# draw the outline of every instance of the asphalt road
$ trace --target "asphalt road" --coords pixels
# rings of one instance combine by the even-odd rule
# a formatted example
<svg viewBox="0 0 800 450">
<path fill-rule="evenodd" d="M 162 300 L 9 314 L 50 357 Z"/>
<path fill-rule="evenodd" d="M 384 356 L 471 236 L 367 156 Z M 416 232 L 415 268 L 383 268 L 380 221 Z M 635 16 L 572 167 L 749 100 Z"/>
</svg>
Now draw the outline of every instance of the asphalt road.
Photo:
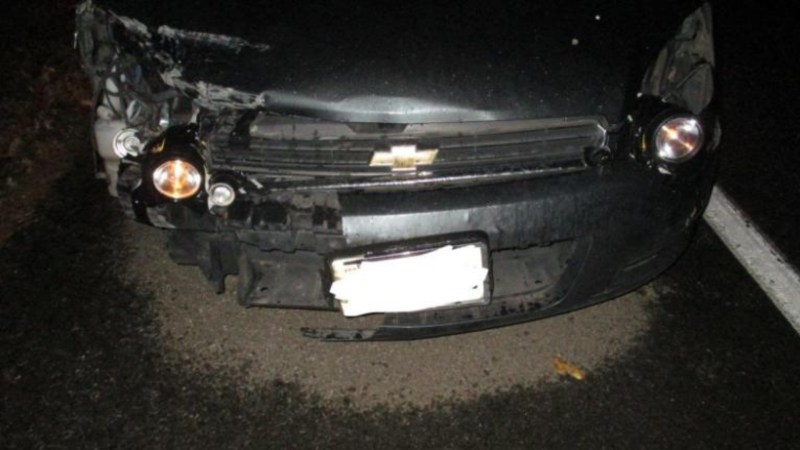
<svg viewBox="0 0 800 450">
<path fill-rule="evenodd" d="M 417 342 L 343 345 L 320 343 L 299 338 L 298 327 L 339 320 L 334 314 L 240 309 L 230 296 L 213 296 L 196 270 L 176 266 L 165 258 L 161 233 L 125 222 L 91 173 L 91 161 L 81 156 L 36 211 L 35 219 L 0 246 L 0 447 L 7 448 L 561 448 L 800 448 L 798 369 L 799 337 L 709 229 L 702 225 L 690 249 L 673 268 L 651 284 L 621 299 L 565 316 L 492 331 Z M 797 142 L 797 130 L 789 114 L 798 103 L 791 77 L 790 20 L 778 11 L 765 18 L 744 9 L 717 11 L 717 31 L 721 64 L 727 64 L 720 77 L 726 131 L 721 182 L 793 259 L 797 257 L 798 240 L 792 234 L 798 186 L 791 167 L 799 156 L 784 150 Z M 556 374 L 552 360 L 558 355 L 587 373 L 583 381 Z M 66 149 L 78 151 L 80 136 L 65 143 Z"/>
</svg>

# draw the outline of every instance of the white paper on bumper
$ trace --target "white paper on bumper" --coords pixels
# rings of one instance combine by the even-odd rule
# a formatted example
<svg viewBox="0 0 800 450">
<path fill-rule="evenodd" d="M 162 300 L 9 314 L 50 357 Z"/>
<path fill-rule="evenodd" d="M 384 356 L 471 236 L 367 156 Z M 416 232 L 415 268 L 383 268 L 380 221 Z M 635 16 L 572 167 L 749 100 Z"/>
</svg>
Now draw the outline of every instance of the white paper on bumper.
<svg viewBox="0 0 800 450">
<path fill-rule="evenodd" d="M 488 274 L 488 268 L 484 267 L 481 248 L 477 245 L 468 245 L 457 248 L 446 246 L 424 254 L 374 260 L 364 260 L 345 269 L 334 261 L 334 279 L 330 291 L 340 302 L 343 314 L 350 317 L 373 313 L 410 312 L 461 304 L 484 303 L 484 282 Z"/>
</svg>

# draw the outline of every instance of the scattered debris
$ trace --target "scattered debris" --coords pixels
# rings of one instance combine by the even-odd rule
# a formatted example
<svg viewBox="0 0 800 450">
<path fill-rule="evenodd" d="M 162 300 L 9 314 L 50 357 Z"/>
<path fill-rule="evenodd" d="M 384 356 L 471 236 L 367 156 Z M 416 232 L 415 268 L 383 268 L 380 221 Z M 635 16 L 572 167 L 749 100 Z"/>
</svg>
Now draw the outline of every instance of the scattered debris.
<svg viewBox="0 0 800 450">
<path fill-rule="evenodd" d="M 586 375 L 584 371 L 578 367 L 572 364 L 557 356 L 553 360 L 553 364 L 555 369 L 557 373 L 561 376 L 567 375 L 579 381 L 584 380 Z"/>
<path fill-rule="evenodd" d="M 198 43 L 199 44 L 229 48 L 238 52 L 245 48 L 252 48 L 258 51 L 266 51 L 271 49 L 270 45 L 266 44 L 253 44 L 241 38 L 232 36 L 194 31 L 176 29 L 165 25 L 158 27 L 157 33 L 162 36 L 169 38 Z"/>
</svg>

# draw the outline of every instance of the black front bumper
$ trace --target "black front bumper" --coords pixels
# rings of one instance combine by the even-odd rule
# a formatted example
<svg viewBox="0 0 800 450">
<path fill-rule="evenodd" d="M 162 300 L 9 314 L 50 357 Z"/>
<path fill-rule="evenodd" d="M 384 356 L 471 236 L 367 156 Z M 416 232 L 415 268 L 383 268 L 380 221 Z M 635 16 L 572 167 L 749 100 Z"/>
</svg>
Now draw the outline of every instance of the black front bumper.
<svg viewBox="0 0 800 450">
<path fill-rule="evenodd" d="M 687 245 L 697 219 L 701 216 L 712 187 L 714 154 L 701 155 L 674 174 L 662 174 L 630 160 L 573 173 L 503 183 L 427 191 L 355 192 L 335 194 L 338 213 L 335 226 L 328 226 L 325 233 L 287 228 L 270 231 L 264 223 L 251 221 L 235 224 L 219 219 L 209 222 L 207 212 L 200 218 L 183 210 L 182 205 L 161 205 L 157 216 L 194 225 L 172 233 L 171 248 L 176 261 L 199 265 L 220 288 L 226 274 L 239 274 L 239 300 L 245 305 L 310 308 L 337 310 L 336 302 L 328 293 L 327 255 L 338 251 L 385 244 L 398 245 L 420 238 L 445 239 L 467 233 L 477 233 L 487 241 L 491 252 L 493 300 L 487 305 L 385 315 L 384 325 L 372 330 L 304 329 L 304 335 L 329 340 L 389 340 L 422 338 L 478 330 L 532 320 L 581 308 L 626 293 L 655 277 L 673 263 Z M 283 220 L 293 215 L 292 211 L 275 215 Z"/>
</svg>

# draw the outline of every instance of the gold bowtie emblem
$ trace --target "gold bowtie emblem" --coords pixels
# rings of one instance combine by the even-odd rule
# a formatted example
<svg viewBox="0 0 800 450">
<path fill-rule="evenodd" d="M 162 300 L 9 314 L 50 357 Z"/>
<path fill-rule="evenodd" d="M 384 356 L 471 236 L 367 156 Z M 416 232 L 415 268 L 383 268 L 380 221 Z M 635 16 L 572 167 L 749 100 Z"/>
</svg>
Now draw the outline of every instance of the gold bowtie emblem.
<svg viewBox="0 0 800 450">
<path fill-rule="evenodd" d="M 370 166 L 375 167 L 391 167 L 393 171 L 415 171 L 419 165 L 429 165 L 433 163 L 438 153 L 438 149 L 431 149 L 419 150 L 416 145 L 394 145 L 390 147 L 389 151 L 375 151 L 370 162 Z"/>
</svg>

